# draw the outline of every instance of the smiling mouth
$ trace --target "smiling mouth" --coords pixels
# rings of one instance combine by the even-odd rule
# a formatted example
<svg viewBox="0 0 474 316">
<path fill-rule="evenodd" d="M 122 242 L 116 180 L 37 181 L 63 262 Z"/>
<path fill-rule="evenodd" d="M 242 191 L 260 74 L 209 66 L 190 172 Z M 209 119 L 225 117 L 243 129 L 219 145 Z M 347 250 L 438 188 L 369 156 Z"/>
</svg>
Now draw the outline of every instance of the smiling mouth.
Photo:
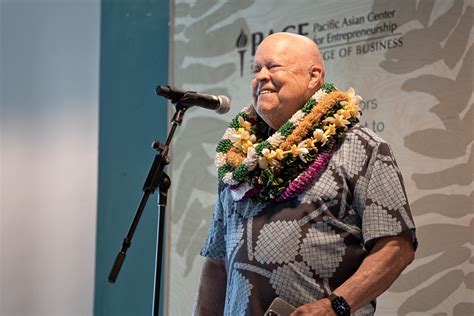
<svg viewBox="0 0 474 316">
<path fill-rule="evenodd" d="M 262 89 L 257 91 L 257 96 L 263 95 L 265 94 L 274 93 L 275 91 L 268 89 Z"/>
</svg>

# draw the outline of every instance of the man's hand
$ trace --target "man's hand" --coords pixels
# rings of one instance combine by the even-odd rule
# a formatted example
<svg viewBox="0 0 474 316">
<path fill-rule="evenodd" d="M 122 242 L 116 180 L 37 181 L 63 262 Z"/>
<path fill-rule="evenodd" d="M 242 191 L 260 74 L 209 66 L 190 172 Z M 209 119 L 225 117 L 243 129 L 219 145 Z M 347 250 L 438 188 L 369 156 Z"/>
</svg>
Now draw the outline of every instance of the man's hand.
<svg viewBox="0 0 474 316">
<path fill-rule="evenodd" d="M 336 315 L 331 306 L 329 299 L 324 299 L 303 305 L 297 308 L 291 315 L 292 316 L 303 316 L 301 315 L 308 316 L 334 316 Z"/>
<path fill-rule="evenodd" d="M 203 267 L 198 291 L 193 313 L 194 316 L 222 315 L 224 310 L 225 297 L 226 293 L 226 279 L 227 277 L 224 260 L 206 258 Z"/>
</svg>

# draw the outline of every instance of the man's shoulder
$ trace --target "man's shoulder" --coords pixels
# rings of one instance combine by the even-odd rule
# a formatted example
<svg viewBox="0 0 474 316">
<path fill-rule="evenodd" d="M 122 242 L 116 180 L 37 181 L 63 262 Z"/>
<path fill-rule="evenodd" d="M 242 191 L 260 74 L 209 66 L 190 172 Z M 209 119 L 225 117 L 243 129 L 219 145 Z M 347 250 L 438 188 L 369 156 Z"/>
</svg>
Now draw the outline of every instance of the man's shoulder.
<svg viewBox="0 0 474 316">
<path fill-rule="evenodd" d="M 349 129 L 346 134 L 346 141 L 350 142 L 353 141 L 362 141 L 366 146 L 373 147 L 377 147 L 381 144 L 387 144 L 387 142 L 381 137 L 370 129 L 366 127 L 361 124 L 357 124 Z"/>
</svg>

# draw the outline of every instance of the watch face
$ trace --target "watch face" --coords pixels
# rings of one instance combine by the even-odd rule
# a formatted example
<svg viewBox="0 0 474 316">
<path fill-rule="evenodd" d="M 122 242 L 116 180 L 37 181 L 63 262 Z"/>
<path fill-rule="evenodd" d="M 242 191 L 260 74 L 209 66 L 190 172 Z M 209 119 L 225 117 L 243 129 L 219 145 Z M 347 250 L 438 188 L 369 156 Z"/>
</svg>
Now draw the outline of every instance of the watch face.
<svg viewBox="0 0 474 316">
<path fill-rule="evenodd" d="M 331 300 L 331 304 L 333 309 L 338 316 L 343 316 L 350 315 L 350 307 L 347 303 L 344 298 L 339 296 L 339 297 L 334 298 Z"/>
</svg>

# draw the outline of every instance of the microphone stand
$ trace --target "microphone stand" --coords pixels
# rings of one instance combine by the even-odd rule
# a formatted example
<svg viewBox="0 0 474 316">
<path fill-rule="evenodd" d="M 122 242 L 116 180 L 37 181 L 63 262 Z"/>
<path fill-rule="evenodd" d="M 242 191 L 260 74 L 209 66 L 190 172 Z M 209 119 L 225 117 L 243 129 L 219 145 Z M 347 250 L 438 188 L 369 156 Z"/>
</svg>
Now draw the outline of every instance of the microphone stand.
<svg viewBox="0 0 474 316">
<path fill-rule="evenodd" d="M 155 141 L 152 144 L 152 148 L 156 149 L 158 153 L 155 157 L 142 189 L 144 193 L 137 209 L 133 220 L 126 236 L 123 240 L 121 249 L 116 258 L 113 266 L 108 277 L 109 283 L 115 283 L 116 280 L 126 256 L 126 252 L 131 245 L 131 241 L 145 206 L 150 195 L 154 193 L 157 188 L 159 188 L 159 197 L 158 201 L 159 211 L 159 220 L 157 230 L 157 237 L 154 290 L 153 311 L 153 316 L 158 316 L 159 312 L 161 288 L 161 276 L 163 257 L 163 237 L 165 225 L 165 213 L 167 202 L 168 190 L 172 184 L 170 178 L 164 171 L 165 166 L 170 164 L 171 160 L 169 156 L 170 143 L 177 127 L 182 123 L 184 114 L 190 106 L 186 104 L 186 95 L 180 100 L 174 100 L 176 111 L 172 119 L 172 125 L 165 144 Z"/>
</svg>

